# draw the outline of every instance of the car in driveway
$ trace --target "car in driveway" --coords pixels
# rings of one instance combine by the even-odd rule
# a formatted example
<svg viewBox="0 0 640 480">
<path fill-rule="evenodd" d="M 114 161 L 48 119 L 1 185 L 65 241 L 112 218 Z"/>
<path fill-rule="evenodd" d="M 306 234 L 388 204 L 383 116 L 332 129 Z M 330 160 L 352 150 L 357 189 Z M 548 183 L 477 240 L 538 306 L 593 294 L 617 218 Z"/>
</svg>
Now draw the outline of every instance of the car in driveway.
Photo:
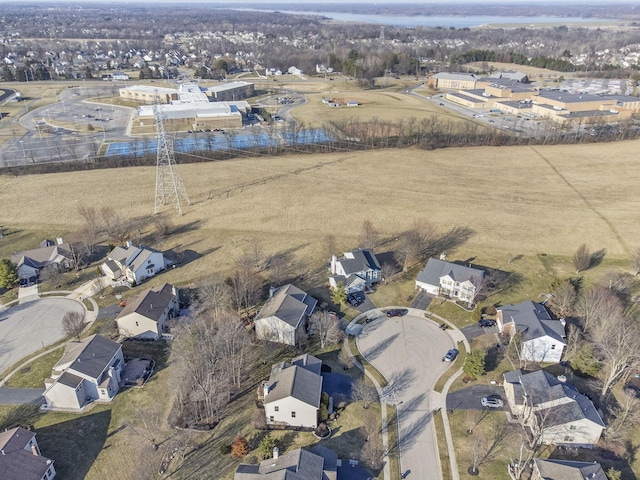
<svg viewBox="0 0 640 480">
<path fill-rule="evenodd" d="M 406 315 L 409 311 L 406 309 L 391 309 L 386 312 L 387 317 L 398 317 Z"/>
<path fill-rule="evenodd" d="M 489 397 L 485 397 L 481 399 L 481 403 L 482 407 L 487 408 L 503 408 L 504 406 L 504 402 L 499 398 L 495 396 L 491 396 Z"/>
<path fill-rule="evenodd" d="M 19 281 L 19 286 L 22 287 L 26 287 L 28 286 L 28 282 L 26 278 L 20 278 Z"/>
<path fill-rule="evenodd" d="M 30 276 L 28 279 L 28 284 L 31 285 L 35 285 L 37 282 L 37 277 L 35 276 Z"/>
<path fill-rule="evenodd" d="M 492 327 L 496 325 L 496 321 L 491 319 L 481 319 L 478 323 L 480 327 Z"/>
<path fill-rule="evenodd" d="M 460 352 L 456 349 L 449 349 L 443 358 L 442 361 L 446 361 L 450 362 L 454 361 L 457 357 L 459 353 Z"/>
</svg>

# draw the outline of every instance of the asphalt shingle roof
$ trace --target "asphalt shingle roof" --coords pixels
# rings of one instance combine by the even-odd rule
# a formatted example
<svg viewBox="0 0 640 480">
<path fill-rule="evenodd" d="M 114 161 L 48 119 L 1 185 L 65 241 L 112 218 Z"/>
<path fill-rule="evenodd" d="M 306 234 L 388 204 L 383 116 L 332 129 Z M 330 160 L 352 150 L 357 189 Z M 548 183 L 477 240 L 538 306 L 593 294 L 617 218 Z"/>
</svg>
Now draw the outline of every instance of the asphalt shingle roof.
<svg viewBox="0 0 640 480">
<path fill-rule="evenodd" d="M 553 320 L 544 305 L 529 300 L 515 305 L 510 304 L 502 307 L 498 310 L 502 313 L 502 319 L 504 324 L 514 322 L 517 331 L 522 333 L 523 339 L 528 340 L 549 336 L 560 342 L 564 343 L 565 332 L 565 328 L 560 320 Z"/>
<path fill-rule="evenodd" d="M 484 271 L 479 269 L 457 264 L 434 258 L 430 258 L 427 263 L 424 269 L 419 272 L 417 277 L 417 281 L 433 285 L 440 285 L 440 278 L 449 275 L 454 281 L 459 282 L 471 281 L 474 285 L 479 286 L 484 276 Z"/>
<path fill-rule="evenodd" d="M 317 303 L 316 299 L 308 295 L 303 291 L 293 285 L 289 284 L 278 289 L 267 301 L 254 320 L 258 320 L 274 316 L 296 328 L 305 315 L 311 315 Z"/>
<path fill-rule="evenodd" d="M 19 427 L 13 429 L 0 433 L 0 449 L 4 452 L 0 457 L 0 466 L 1 478 L 4 480 L 41 480 L 52 462 L 51 460 L 40 455 L 34 455 L 31 450 L 24 450 L 35 435 L 35 433 Z"/>
<path fill-rule="evenodd" d="M 276 459 L 272 458 L 263 461 L 258 465 L 249 465 L 243 464 L 239 465 L 234 476 L 234 480 L 323 480 L 327 478 L 335 478 L 334 474 L 330 477 L 325 475 L 336 471 L 337 455 L 332 451 L 318 445 L 308 450 L 299 448 L 281 455 Z"/>
<path fill-rule="evenodd" d="M 369 249 L 357 249 L 350 252 L 345 252 L 345 256 L 339 259 L 338 261 L 341 265 L 344 271 L 346 276 L 370 270 L 375 270 L 380 271 L 381 269 L 380 265 L 374 253 Z"/>
<path fill-rule="evenodd" d="M 306 360 L 300 357 L 294 358 L 292 365 L 284 361 L 273 366 L 269 380 L 269 391 L 265 398 L 264 403 L 267 404 L 288 397 L 292 397 L 319 409 L 322 390 L 322 377 L 319 372 L 317 374 L 317 365 L 320 360 L 309 355 Z"/>
<path fill-rule="evenodd" d="M 563 460 L 535 458 L 534 460 L 535 466 L 541 477 L 545 480 L 608 480 L 600 464 L 596 462 L 586 462 Z"/>
<path fill-rule="evenodd" d="M 144 290 L 127 302 L 127 304 L 120 313 L 117 318 L 122 318 L 134 312 L 157 322 L 161 317 L 166 309 L 175 297 L 173 285 L 166 283 L 165 284 Z"/>
<path fill-rule="evenodd" d="M 65 348 L 65 352 L 62 358 L 54 367 L 54 369 L 61 369 L 60 366 L 70 363 L 69 369 L 81 373 L 90 377 L 98 379 L 116 353 L 120 350 L 121 346 L 118 343 L 98 335 L 93 335 L 79 342 L 69 342 Z"/>
</svg>

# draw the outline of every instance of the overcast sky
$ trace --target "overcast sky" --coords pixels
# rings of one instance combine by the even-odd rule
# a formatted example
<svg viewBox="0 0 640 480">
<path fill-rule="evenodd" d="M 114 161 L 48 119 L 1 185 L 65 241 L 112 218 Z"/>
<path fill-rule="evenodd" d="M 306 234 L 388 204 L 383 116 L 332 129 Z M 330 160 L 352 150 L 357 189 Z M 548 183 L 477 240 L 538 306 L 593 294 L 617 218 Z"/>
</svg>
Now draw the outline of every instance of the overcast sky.
<svg viewBox="0 0 640 480">
<path fill-rule="evenodd" d="M 168 3 L 205 3 L 215 5 L 225 4 L 230 5 L 246 4 L 263 5 L 265 9 L 269 9 L 271 4 L 310 4 L 319 5 L 318 0 L 277 0 L 273 1 L 255 0 L 142 0 L 110 0 L 106 2 L 103 0 L 57 0 L 56 3 L 99 3 L 108 8 L 109 3 L 116 4 L 145 4 Z M 430 0 L 429 3 L 470 4 L 487 4 L 491 3 L 516 4 L 530 4 L 534 5 L 557 4 L 557 1 L 549 0 Z M 333 3 L 346 4 L 353 3 L 364 4 L 362 3 L 377 4 L 405 4 L 409 3 L 413 4 L 420 3 L 424 4 L 426 0 L 386 0 L 382 1 L 360 0 L 322 0 L 322 4 Z M 568 0 L 565 4 L 599 4 L 606 5 L 612 2 L 609 0 Z M 42 0 L 0 0 L 0 5 L 3 3 L 37 3 L 45 5 L 48 4 Z M 617 4 L 638 3 L 637 0 L 613 0 Z"/>
</svg>

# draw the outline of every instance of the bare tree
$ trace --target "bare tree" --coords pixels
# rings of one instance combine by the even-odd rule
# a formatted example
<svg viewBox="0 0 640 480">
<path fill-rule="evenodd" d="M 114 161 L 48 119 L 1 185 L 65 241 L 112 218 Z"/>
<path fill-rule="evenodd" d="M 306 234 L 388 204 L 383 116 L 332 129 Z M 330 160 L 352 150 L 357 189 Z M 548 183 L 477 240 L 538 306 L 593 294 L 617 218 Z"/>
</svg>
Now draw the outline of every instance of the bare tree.
<svg viewBox="0 0 640 480">
<path fill-rule="evenodd" d="M 258 300 L 260 288 L 260 284 L 258 276 L 255 271 L 254 262 L 252 256 L 247 254 L 243 254 L 235 260 L 236 268 L 231 278 L 231 282 L 233 297 L 235 303 L 234 307 L 238 310 L 252 306 Z"/>
<path fill-rule="evenodd" d="M 101 298 L 103 298 L 106 287 L 107 289 L 108 283 L 106 277 L 100 276 L 93 281 L 92 290 L 93 295 L 97 295 Z"/>
<path fill-rule="evenodd" d="M 338 360 L 342 366 L 346 369 L 348 369 L 354 366 L 355 361 L 351 353 L 346 340 L 345 340 L 340 351 L 338 355 Z"/>
<path fill-rule="evenodd" d="M 617 396 L 615 405 L 608 405 L 607 410 L 608 416 L 607 427 L 604 433 L 605 440 L 623 443 L 629 440 L 628 433 L 632 430 L 640 423 L 640 400 L 632 389 L 623 389 L 620 395 Z"/>
<path fill-rule="evenodd" d="M 635 283 L 635 277 L 626 272 L 618 272 L 608 271 L 605 277 L 605 280 L 607 288 L 615 293 L 617 296 L 622 297 L 628 295 Z"/>
<path fill-rule="evenodd" d="M 344 335 L 340 327 L 339 322 L 336 316 L 325 311 L 315 311 L 310 318 L 311 327 L 312 326 L 320 341 L 320 347 L 323 348 L 329 344 L 335 344 L 342 340 Z"/>
<path fill-rule="evenodd" d="M 412 262 L 419 261 L 428 255 L 430 247 L 435 240 L 436 236 L 436 230 L 430 223 L 423 219 L 415 220 L 411 228 L 401 233 L 398 239 L 398 244 L 394 255 L 397 262 L 403 266 L 405 272 Z"/>
<path fill-rule="evenodd" d="M 552 312 L 557 316 L 561 318 L 565 318 L 573 314 L 575 304 L 577 300 L 577 293 L 573 284 L 569 280 L 558 282 L 557 286 L 551 292 L 552 296 L 547 303 Z"/>
<path fill-rule="evenodd" d="M 351 399 L 354 401 L 363 401 L 363 408 L 367 409 L 371 403 L 377 399 L 377 394 L 374 388 L 367 385 L 363 378 L 359 378 L 352 384 L 351 391 Z"/>
<path fill-rule="evenodd" d="M 271 276 L 273 283 L 277 285 L 281 285 L 284 281 L 286 277 L 288 269 L 287 260 L 286 256 L 283 254 L 275 254 L 269 261 L 269 265 L 271 272 Z"/>
<path fill-rule="evenodd" d="M 576 273 L 578 273 L 589 268 L 591 264 L 591 254 L 586 244 L 583 244 L 578 247 L 573 256 L 572 259 L 573 264 L 576 269 Z"/>
<path fill-rule="evenodd" d="M 251 240 L 250 247 L 249 255 L 250 255 L 255 267 L 258 271 L 262 269 L 265 260 L 263 250 L 263 245 L 260 239 L 255 238 Z"/>
<path fill-rule="evenodd" d="M 102 229 L 102 222 L 99 213 L 94 206 L 84 205 L 86 204 L 82 204 L 78 206 L 78 212 L 85 221 L 86 226 L 96 237 Z"/>
<path fill-rule="evenodd" d="M 249 334 L 238 315 L 230 312 L 224 312 L 218 314 L 215 319 L 217 327 L 216 337 L 222 357 L 223 371 L 228 378 L 227 383 L 237 388 L 241 386 L 242 373 L 245 366 L 247 353 L 250 345 L 250 339 Z"/>
<path fill-rule="evenodd" d="M 607 323 L 612 319 L 622 315 L 623 309 L 622 301 L 610 290 L 606 288 L 598 286 L 590 286 L 582 295 L 578 301 L 576 311 L 577 315 L 579 316 L 583 332 L 587 333 L 593 328 L 599 325 Z"/>
<path fill-rule="evenodd" d="M 600 325 L 593 335 L 597 355 L 603 366 L 604 380 L 600 394 L 602 401 L 612 389 L 630 370 L 640 367 L 640 331 L 636 320 L 626 315 L 620 315 L 611 319 L 607 324 Z"/>
<path fill-rule="evenodd" d="M 327 234 L 324 239 L 325 253 L 326 258 L 331 258 L 332 255 L 336 254 L 336 249 L 337 249 L 335 236 L 332 234 Z"/>
<path fill-rule="evenodd" d="M 216 275 L 210 275 L 201 285 L 197 293 L 201 308 L 205 311 L 211 311 L 214 317 L 232 308 L 232 296 L 230 286 L 224 282 L 221 278 Z"/>
<path fill-rule="evenodd" d="M 367 219 L 368 220 L 363 221 L 360 242 L 362 248 L 374 249 L 378 246 L 379 242 L 380 233 L 375 227 L 372 221 Z"/>
<path fill-rule="evenodd" d="M 369 436 L 362 449 L 361 456 L 361 460 L 370 468 L 377 471 L 381 468 L 384 454 L 384 450 L 382 444 L 382 437 L 381 432 L 377 431 Z"/>
<path fill-rule="evenodd" d="M 638 276 L 639 273 L 640 275 L 640 248 L 639 248 L 635 250 L 635 251 L 632 255 L 630 261 L 630 266 L 634 275 L 634 276 Z"/>
<path fill-rule="evenodd" d="M 153 217 L 153 224 L 155 225 L 157 233 L 161 238 L 165 238 L 169 236 L 173 232 L 174 226 L 171 220 L 167 215 L 160 214 Z"/>
<path fill-rule="evenodd" d="M 80 335 L 83 331 L 85 326 L 84 318 L 84 314 L 80 312 L 76 311 L 69 311 L 64 314 L 63 319 L 63 330 L 65 334 L 70 337 L 75 337 L 79 340 Z"/>
<path fill-rule="evenodd" d="M 50 282 L 53 286 L 58 287 L 60 286 L 60 282 L 62 278 L 62 272 L 57 264 L 50 264 L 41 269 L 39 275 L 41 280 L 46 282 Z"/>
<path fill-rule="evenodd" d="M 100 209 L 99 213 L 101 225 L 108 238 L 119 243 L 124 243 L 129 233 L 129 223 L 123 219 L 120 213 L 115 211 L 113 207 L 109 206 L 105 206 Z"/>
</svg>

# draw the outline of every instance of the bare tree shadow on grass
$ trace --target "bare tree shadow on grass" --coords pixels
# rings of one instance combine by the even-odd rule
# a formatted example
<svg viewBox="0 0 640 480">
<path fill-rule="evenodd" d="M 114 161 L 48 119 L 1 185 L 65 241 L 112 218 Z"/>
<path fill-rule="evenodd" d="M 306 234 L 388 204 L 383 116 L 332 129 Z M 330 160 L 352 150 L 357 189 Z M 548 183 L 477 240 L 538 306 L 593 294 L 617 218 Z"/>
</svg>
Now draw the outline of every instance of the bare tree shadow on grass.
<svg viewBox="0 0 640 480">
<path fill-rule="evenodd" d="M 29 404 L 17 405 L 0 418 L 0 431 L 18 426 L 26 427 L 30 427 L 39 415 L 39 405 Z"/>
<path fill-rule="evenodd" d="M 462 245 L 468 241 L 475 233 L 475 231 L 468 227 L 455 227 L 443 234 L 432 243 L 427 252 L 428 256 L 436 255 L 442 252 L 446 252 Z"/>
<path fill-rule="evenodd" d="M 589 262 L 589 264 L 588 268 L 592 268 L 597 266 L 600 265 L 604 258 L 606 254 L 606 249 L 602 249 L 592 253 Z"/>
</svg>

